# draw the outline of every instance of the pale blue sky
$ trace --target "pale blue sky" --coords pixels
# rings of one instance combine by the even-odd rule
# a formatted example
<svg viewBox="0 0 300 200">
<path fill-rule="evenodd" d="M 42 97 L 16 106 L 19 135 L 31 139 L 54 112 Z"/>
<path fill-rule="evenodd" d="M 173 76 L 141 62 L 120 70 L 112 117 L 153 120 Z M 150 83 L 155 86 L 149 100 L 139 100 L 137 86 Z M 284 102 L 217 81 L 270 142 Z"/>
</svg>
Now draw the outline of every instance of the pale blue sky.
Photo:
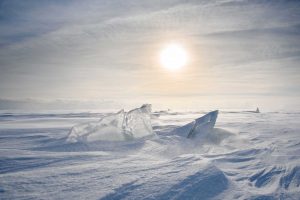
<svg viewBox="0 0 300 200">
<path fill-rule="evenodd" d="M 284 108 L 299 107 L 300 97 L 300 1 L 266 0 L 262 1 L 256 0 L 172 0 L 161 1 L 155 0 L 86 0 L 57 0 L 51 1 L 35 0 L 1 0 L 0 8 L 0 99 L 9 99 L 20 100 L 29 98 L 48 101 L 63 100 L 90 101 L 107 101 L 122 105 L 131 106 L 145 102 L 159 106 L 183 109 L 197 107 L 253 107 Z M 190 57 L 189 63 L 179 72 L 168 72 L 160 66 L 158 56 L 163 46 L 170 42 L 176 42 L 184 46 Z"/>
</svg>

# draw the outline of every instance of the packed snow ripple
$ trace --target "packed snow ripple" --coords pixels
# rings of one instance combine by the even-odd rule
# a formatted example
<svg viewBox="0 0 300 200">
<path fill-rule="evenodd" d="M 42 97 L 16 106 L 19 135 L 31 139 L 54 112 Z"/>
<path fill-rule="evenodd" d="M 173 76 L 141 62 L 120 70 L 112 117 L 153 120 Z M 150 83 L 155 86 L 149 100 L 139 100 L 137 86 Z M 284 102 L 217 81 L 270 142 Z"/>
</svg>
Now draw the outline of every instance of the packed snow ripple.
<svg viewBox="0 0 300 200">
<path fill-rule="evenodd" d="M 179 112 L 163 111 L 151 113 L 151 119 L 154 134 L 149 137 L 139 137 L 129 140 L 116 140 L 112 141 L 94 140 L 79 140 L 75 142 L 65 142 L 71 129 L 75 124 L 95 122 L 104 116 L 111 115 L 106 113 L 52 114 L 4 114 L 0 116 L 0 199 L 130 199 L 300 199 L 300 140 L 299 113 L 274 113 L 228 112 L 220 111 L 215 127 L 204 137 L 187 138 L 177 134 L 171 134 L 173 130 L 183 126 L 202 116 L 208 112 Z M 131 129 L 132 133 L 137 129 Z"/>
</svg>

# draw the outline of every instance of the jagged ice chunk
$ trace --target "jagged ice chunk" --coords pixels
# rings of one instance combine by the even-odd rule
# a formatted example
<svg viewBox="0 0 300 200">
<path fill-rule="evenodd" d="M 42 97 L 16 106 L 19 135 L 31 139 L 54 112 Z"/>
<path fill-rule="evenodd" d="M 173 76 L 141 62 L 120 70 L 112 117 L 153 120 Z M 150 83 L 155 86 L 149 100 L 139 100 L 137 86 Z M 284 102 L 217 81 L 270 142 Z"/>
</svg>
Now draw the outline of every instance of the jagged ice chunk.
<svg viewBox="0 0 300 200">
<path fill-rule="evenodd" d="M 76 125 L 72 128 L 66 140 L 66 141 L 70 143 L 81 142 L 88 142 L 104 140 L 105 141 L 122 141 L 137 138 L 139 138 L 154 134 L 152 129 L 150 116 L 151 112 L 151 104 L 146 104 L 141 107 L 134 109 L 126 113 L 123 109 L 117 113 L 106 116 L 97 122 L 92 122 Z"/>
</svg>

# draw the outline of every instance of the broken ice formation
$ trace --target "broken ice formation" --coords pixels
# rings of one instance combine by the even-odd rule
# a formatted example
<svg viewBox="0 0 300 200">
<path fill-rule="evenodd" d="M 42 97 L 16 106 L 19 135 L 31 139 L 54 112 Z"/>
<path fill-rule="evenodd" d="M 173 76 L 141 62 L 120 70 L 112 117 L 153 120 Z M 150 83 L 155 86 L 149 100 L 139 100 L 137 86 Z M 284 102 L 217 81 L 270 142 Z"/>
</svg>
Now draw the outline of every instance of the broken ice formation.
<svg viewBox="0 0 300 200">
<path fill-rule="evenodd" d="M 109 115 L 104 117 L 100 120 L 96 122 L 92 122 L 76 125 L 72 128 L 68 136 L 66 141 L 70 143 L 80 142 L 84 142 L 101 141 L 101 140 L 108 141 L 121 141 L 144 137 L 150 135 L 154 135 L 152 128 L 150 115 L 151 111 L 151 104 L 146 104 L 138 108 L 134 109 L 128 112 L 124 112 L 124 110 L 122 110 L 117 113 Z"/>
<path fill-rule="evenodd" d="M 196 119 L 192 122 L 187 124 L 172 131 L 173 133 L 184 137 L 191 138 L 195 137 L 196 136 L 204 137 L 208 135 L 213 129 L 215 125 L 218 114 L 218 110 L 216 110 L 211 112 L 201 117 Z"/>
</svg>

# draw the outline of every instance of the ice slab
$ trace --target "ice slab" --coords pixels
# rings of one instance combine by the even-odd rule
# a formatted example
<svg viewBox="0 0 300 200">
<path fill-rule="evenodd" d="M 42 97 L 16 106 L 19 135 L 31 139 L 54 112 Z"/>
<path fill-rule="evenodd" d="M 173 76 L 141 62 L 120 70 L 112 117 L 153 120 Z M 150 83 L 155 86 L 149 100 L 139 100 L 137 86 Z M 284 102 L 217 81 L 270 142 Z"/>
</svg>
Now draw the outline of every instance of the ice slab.
<svg viewBox="0 0 300 200">
<path fill-rule="evenodd" d="M 72 128 L 66 140 L 69 143 L 82 142 L 105 141 L 121 141 L 144 137 L 151 135 L 155 135 L 152 128 L 150 115 L 151 113 L 151 104 L 145 104 L 139 108 L 133 109 L 128 112 L 124 112 L 124 110 L 122 110 L 117 113 L 109 115 L 104 117 L 100 120 L 96 122 L 92 122 L 76 125 Z"/>
<path fill-rule="evenodd" d="M 151 115 L 150 117 L 151 111 L 151 106 L 150 104 L 146 104 L 139 108 L 137 108 L 132 110 L 127 113 L 126 114 L 124 118 L 125 119 L 123 125 L 124 129 L 124 133 L 129 137 L 136 138 L 145 137 L 145 136 L 154 134 L 153 131 L 151 123 Z"/>
<path fill-rule="evenodd" d="M 192 138 L 196 136 L 200 136 L 204 137 L 210 133 L 213 129 L 215 125 L 218 114 L 218 110 L 216 110 L 211 112 L 201 117 L 196 119 L 190 123 L 187 124 L 172 131 L 173 133 L 184 137 L 191 138 Z"/>
</svg>

